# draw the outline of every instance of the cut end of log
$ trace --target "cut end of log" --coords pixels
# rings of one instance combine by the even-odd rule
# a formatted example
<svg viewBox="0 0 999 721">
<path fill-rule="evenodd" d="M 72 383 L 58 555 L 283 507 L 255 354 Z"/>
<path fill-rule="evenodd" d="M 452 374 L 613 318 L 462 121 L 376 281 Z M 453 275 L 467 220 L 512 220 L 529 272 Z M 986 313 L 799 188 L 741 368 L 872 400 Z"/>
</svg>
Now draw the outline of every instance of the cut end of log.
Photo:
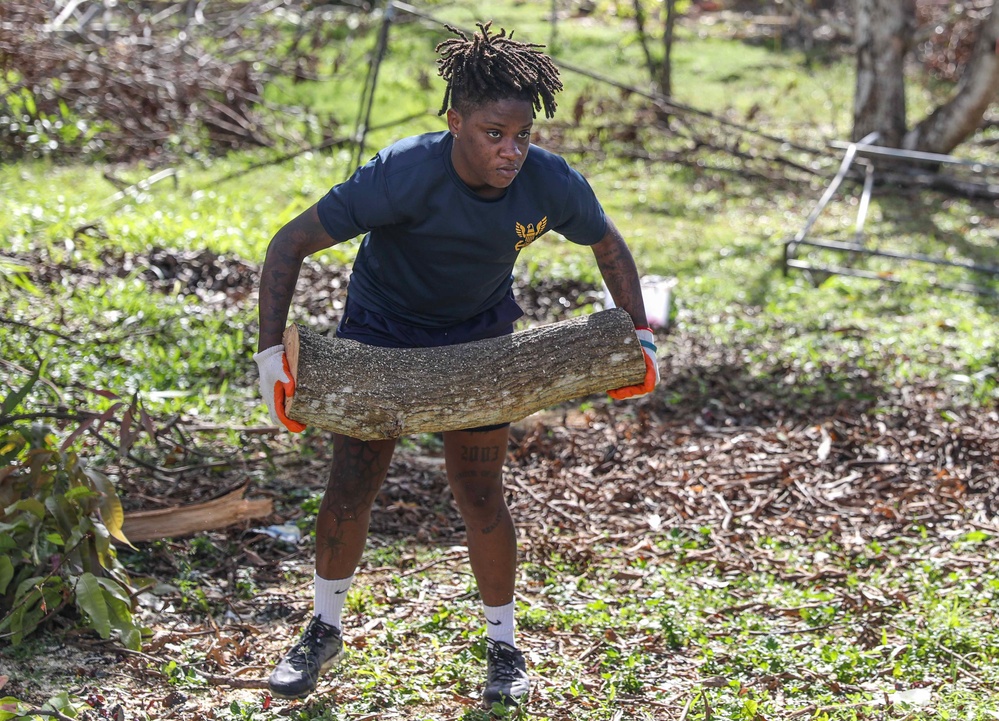
<svg viewBox="0 0 999 721">
<path fill-rule="evenodd" d="M 298 364 L 300 352 L 300 341 L 298 329 L 296 325 L 289 325 L 283 333 L 283 343 L 285 350 L 285 354 L 288 361 L 290 373 L 293 381 L 297 383 L 298 373 Z"/>
<path fill-rule="evenodd" d="M 285 355 L 288 362 L 289 371 L 293 383 L 297 386 L 298 380 L 298 368 L 300 353 L 300 337 L 297 325 L 291 325 L 283 332 L 283 344 L 285 348 Z M 285 414 L 287 414 L 289 408 L 290 398 L 285 398 Z"/>
</svg>

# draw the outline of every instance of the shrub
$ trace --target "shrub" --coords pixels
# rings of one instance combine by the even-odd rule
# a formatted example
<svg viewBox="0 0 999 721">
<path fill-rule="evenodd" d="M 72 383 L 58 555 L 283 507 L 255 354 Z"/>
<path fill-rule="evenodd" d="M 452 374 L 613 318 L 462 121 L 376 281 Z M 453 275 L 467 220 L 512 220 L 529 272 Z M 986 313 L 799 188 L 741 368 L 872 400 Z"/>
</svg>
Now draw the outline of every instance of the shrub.
<svg viewBox="0 0 999 721">
<path fill-rule="evenodd" d="M 131 587 L 127 573 L 118 560 L 111 538 L 128 543 L 122 532 L 124 514 L 114 486 L 106 475 L 88 466 L 71 447 L 81 430 L 94 421 L 91 417 L 60 441 L 56 431 L 45 423 L 12 421 L 11 412 L 18 407 L 39 377 L 37 370 L 24 386 L 6 396 L 0 410 L 0 631 L 16 645 L 46 621 L 65 609 L 76 608 L 90 626 L 104 639 L 114 633 L 125 647 L 137 650 L 141 642 L 141 629 L 133 620 Z"/>
</svg>

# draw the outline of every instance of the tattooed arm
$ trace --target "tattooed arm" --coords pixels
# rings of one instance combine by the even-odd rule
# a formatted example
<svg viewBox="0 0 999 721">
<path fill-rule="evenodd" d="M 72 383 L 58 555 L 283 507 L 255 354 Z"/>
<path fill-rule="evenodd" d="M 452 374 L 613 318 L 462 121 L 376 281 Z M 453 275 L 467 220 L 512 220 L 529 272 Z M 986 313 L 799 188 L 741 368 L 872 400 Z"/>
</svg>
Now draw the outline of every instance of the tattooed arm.
<svg viewBox="0 0 999 721">
<path fill-rule="evenodd" d="M 639 277 L 634 260 L 623 238 L 612 222 L 608 218 L 605 236 L 592 247 L 599 269 L 616 305 L 629 313 L 636 327 L 648 326 Z"/>
<path fill-rule="evenodd" d="M 319 219 L 316 206 L 314 205 L 281 228 L 275 235 L 269 244 L 261 274 L 258 299 L 259 327 L 258 352 L 281 343 L 292 298 L 303 261 L 309 255 L 332 246 L 337 242 L 326 232 Z"/>
<path fill-rule="evenodd" d="M 624 240 L 612 223 L 608 219 L 608 226 L 604 238 L 592 247 L 602 276 L 617 306 L 629 313 L 635 325 L 635 331 L 644 355 L 646 373 L 643 382 L 608 391 L 612 398 L 620 400 L 651 393 L 660 379 L 653 333 L 649 328 L 642 295 L 640 279 L 632 256 Z"/>
</svg>

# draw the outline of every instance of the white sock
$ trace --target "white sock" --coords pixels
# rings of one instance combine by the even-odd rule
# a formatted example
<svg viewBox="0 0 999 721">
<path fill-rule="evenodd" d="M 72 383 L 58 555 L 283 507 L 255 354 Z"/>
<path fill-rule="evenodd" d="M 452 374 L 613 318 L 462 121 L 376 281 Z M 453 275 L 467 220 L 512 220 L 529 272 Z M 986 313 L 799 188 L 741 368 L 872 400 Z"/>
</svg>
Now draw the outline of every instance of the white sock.
<svg viewBox="0 0 999 721">
<path fill-rule="evenodd" d="M 340 630 L 342 613 L 347 597 L 347 593 L 354 579 L 353 575 L 343 579 L 330 580 L 322 578 L 316 573 L 314 577 L 314 615 L 319 617 L 323 622 L 334 626 Z"/>
<path fill-rule="evenodd" d="M 503 642 L 514 648 L 514 612 L 515 602 L 511 601 L 510 603 L 502 606 L 488 606 L 483 604 L 486 622 L 487 637 L 495 642 Z"/>
</svg>

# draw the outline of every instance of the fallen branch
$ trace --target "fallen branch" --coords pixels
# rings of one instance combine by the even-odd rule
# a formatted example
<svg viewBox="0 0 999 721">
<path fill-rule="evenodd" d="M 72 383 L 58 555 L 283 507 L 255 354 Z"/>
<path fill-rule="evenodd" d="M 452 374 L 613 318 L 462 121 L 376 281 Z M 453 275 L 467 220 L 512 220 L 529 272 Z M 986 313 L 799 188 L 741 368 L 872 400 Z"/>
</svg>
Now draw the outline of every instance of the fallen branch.
<svg viewBox="0 0 999 721">
<path fill-rule="evenodd" d="M 124 520 L 123 533 L 131 542 L 137 542 L 179 537 L 202 531 L 218 529 L 248 520 L 266 517 L 273 512 L 273 501 L 269 499 L 257 499 L 251 500 L 242 498 L 248 486 L 244 485 L 226 495 L 208 502 L 127 514 Z"/>
</svg>

